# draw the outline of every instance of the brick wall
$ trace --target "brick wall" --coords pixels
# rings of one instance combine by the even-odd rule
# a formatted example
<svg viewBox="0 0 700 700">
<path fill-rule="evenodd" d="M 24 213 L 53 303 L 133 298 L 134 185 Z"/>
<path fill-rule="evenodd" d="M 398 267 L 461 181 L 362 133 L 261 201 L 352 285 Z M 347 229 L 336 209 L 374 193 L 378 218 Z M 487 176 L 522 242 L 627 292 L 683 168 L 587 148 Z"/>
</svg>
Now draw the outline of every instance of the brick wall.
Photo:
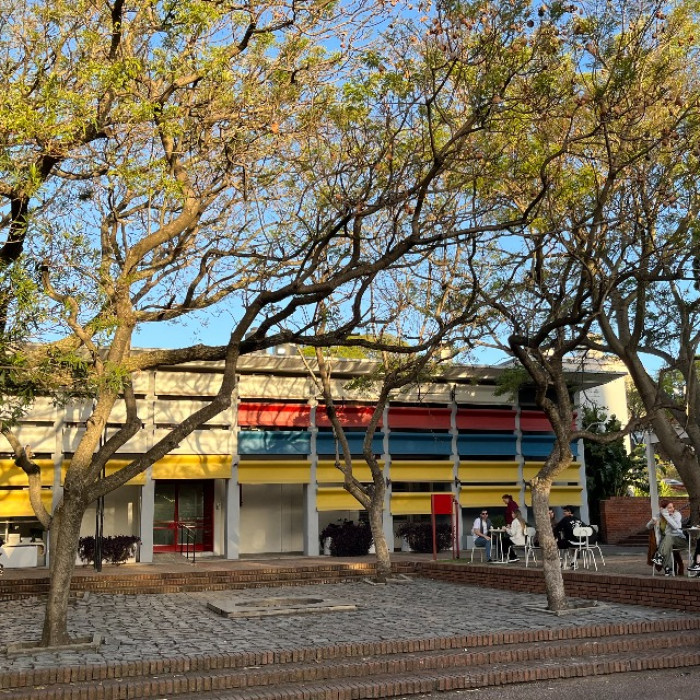
<svg viewBox="0 0 700 700">
<path fill-rule="evenodd" d="M 563 575 L 566 594 L 576 598 L 666 608 L 700 614 L 700 599 L 697 580 L 683 577 L 643 577 L 627 575 L 612 575 L 579 571 L 564 571 Z M 545 593 L 543 569 L 528 569 L 456 564 L 442 562 L 432 563 L 421 562 L 417 571 L 424 577 L 457 583 L 510 590 L 516 592 Z"/>
<path fill-rule="evenodd" d="M 208 571 L 173 573 L 95 575 L 74 576 L 71 586 L 73 592 L 93 591 L 114 594 L 132 594 L 230 590 L 272 585 L 300 585 L 310 583 L 334 583 L 371 576 L 374 572 L 374 564 L 367 562 L 348 563 L 332 562 L 324 565 L 312 564 L 301 567 L 275 567 L 246 570 Z M 600 571 L 594 572 L 578 571 L 563 571 L 564 583 L 567 595 L 578 598 L 660 607 L 700 614 L 699 580 L 683 577 L 644 577 L 629 575 L 610 575 Z M 449 562 L 405 561 L 392 564 L 396 572 L 475 586 L 541 594 L 545 593 L 544 575 L 541 568 L 524 569 Z M 0 602 L 44 594 L 48 588 L 48 578 L 27 579 L 13 578 L 0 581 Z"/>
<path fill-rule="evenodd" d="M 604 542 L 614 545 L 632 535 L 644 531 L 646 524 L 651 519 L 651 505 L 648 497 L 615 497 L 601 501 L 601 534 Z M 672 498 L 676 508 L 682 511 L 685 507 L 684 518 L 687 513 L 688 500 L 684 498 Z"/>
</svg>

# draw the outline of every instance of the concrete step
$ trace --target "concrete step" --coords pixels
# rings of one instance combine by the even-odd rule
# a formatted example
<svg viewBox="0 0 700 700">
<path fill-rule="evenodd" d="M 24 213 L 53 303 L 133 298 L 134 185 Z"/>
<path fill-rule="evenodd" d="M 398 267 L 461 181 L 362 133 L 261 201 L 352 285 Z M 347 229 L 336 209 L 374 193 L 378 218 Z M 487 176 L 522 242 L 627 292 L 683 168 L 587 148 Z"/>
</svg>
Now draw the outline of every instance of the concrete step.
<svg viewBox="0 0 700 700">
<path fill-rule="evenodd" d="M 402 640 L 271 652 L 198 657 L 77 667 L 0 674 L 0 700 L 129 700 L 137 698 L 177 697 L 181 700 L 211 697 L 244 700 L 354 700 L 360 698 L 377 698 L 578 676 L 700 665 L 700 618 L 676 619 L 646 623 L 530 631 L 425 640 Z"/>
<path fill-rule="evenodd" d="M 626 538 L 616 543 L 616 546 L 623 547 L 635 546 L 636 547 L 647 547 L 649 542 L 648 531 L 644 531 L 643 533 L 639 533 L 627 536 Z"/>
</svg>

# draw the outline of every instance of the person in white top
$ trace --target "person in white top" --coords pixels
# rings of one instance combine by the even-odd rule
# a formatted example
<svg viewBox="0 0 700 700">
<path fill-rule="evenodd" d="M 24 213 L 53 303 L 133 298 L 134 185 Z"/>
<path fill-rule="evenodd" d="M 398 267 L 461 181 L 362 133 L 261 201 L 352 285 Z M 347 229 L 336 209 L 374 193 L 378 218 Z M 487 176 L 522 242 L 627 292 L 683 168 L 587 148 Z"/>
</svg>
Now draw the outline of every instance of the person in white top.
<svg viewBox="0 0 700 700">
<path fill-rule="evenodd" d="M 506 526 L 506 534 L 503 535 L 502 540 L 504 551 L 508 552 L 508 562 L 515 562 L 519 560 L 513 548 L 516 546 L 524 547 L 526 542 L 525 535 L 527 524 L 523 518 L 520 510 L 516 510 L 513 514 L 514 518 L 511 524 Z"/>
<path fill-rule="evenodd" d="M 491 536 L 490 532 L 492 528 L 492 524 L 488 516 L 488 510 L 482 510 L 479 517 L 476 518 L 472 529 L 472 533 L 475 538 L 474 546 L 485 549 L 487 561 L 491 563 Z"/>
<path fill-rule="evenodd" d="M 665 575 L 671 575 L 673 564 L 673 548 L 683 549 L 688 545 L 682 530 L 682 518 L 672 502 L 668 502 L 664 507 L 662 503 L 662 509 L 659 514 L 650 520 L 647 524 L 647 529 L 654 528 L 657 542 L 657 550 L 652 559 L 653 565 L 663 566 Z"/>
</svg>

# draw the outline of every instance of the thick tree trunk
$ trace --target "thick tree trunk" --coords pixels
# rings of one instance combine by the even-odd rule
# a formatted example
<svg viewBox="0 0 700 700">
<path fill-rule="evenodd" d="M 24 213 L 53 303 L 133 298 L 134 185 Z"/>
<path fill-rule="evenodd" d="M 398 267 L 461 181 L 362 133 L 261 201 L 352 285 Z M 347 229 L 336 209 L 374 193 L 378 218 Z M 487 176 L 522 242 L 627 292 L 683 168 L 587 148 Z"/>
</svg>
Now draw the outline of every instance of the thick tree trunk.
<svg viewBox="0 0 700 700">
<path fill-rule="evenodd" d="M 383 508 L 384 494 L 375 493 L 368 511 L 368 515 L 371 529 L 374 541 L 376 561 L 376 581 L 384 583 L 391 574 L 391 563 L 390 554 L 383 528 Z"/>
<path fill-rule="evenodd" d="M 548 605 L 548 609 L 552 611 L 559 611 L 564 610 L 568 607 L 559 557 L 559 553 L 548 513 L 551 484 L 549 480 L 535 478 L 532 484 L 532 498 L 536 527 L 543 553 L 543 565 Z"/>
<path fill-rule="evenodd" d="M 71 579 L 74 571 L 81 525 L 85 509 L 81 502 L 72 502 L 68 494 L 64 494 L 64 500 L 57 510 L 52 527 L 51 548 L 50 585 L 46 608 L 41 642 L 42 646 L 54 646 L 71 642 L 68 632 L 68 611 Z"/>
</svg>

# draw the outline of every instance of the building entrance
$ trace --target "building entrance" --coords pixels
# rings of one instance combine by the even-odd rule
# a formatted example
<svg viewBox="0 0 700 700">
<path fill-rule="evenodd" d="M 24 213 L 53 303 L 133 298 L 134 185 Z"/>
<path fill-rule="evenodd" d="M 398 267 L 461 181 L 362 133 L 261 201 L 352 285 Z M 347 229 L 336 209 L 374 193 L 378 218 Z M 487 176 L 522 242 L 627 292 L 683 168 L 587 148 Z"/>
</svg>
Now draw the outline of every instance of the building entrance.
<svg viewBox="0 0 700 700">
<path fill-rule="evenodd" d="M 191 481 L 169 480 L 157 480 L 155 485 L 154 526 L 153 540 L 155 552 L 178 551 L 181 544 L 186 544 L 188 533 L 194 539 L 196 551 L 213 551 L 213 528 L 214 484 L 212 480 Z"/>
</svg>

